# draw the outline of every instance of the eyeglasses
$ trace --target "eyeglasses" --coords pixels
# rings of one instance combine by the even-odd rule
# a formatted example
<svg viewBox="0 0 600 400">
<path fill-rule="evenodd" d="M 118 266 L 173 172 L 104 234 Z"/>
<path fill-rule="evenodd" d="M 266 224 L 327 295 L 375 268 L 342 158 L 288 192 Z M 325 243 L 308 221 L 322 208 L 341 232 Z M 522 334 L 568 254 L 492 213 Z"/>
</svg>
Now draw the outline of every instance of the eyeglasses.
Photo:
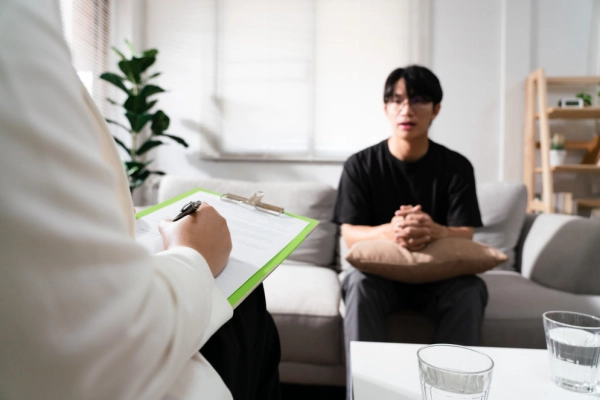
<svg viewBox="0 0 600 400">
<path fill-rule="evenodd" d="M 432 99 L 428 97 L 424 96 L 402 97 L 404 96 L 394 96 L 387 102 L 395 108 L 399 109 L 403 107 L 403 106 L 407 104 L 414 110 L 424 109 L 426 107 L 431 103 L 432 103 Z"/>
</svg>

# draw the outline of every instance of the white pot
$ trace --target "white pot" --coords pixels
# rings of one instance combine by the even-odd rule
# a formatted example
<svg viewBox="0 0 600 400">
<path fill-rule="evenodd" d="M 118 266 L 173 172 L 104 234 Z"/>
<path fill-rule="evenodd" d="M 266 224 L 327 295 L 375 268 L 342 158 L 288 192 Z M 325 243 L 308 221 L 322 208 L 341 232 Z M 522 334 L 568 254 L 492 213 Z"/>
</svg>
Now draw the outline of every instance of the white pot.
<svg viewBox="0 0 600 400">
<path fill-rule="evenodd" d="M 567 153 L 565 149 L 561 150 L 552 149 L 551 151 L 550 149 L 550 165 L 553 166 L 561 165 L 565 164 L 566 157 Z"/>
</svg>

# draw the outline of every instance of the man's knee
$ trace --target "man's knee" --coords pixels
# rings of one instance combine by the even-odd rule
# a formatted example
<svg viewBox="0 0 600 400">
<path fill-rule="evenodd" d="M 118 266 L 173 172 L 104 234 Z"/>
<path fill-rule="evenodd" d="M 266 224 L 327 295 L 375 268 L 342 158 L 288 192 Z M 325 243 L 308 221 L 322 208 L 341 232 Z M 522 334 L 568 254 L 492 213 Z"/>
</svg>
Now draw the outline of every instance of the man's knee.
<svg viewBox="0 0 600 400">
<path fill-rule="evenodd" d="M 456 301 L 466 305 L 476 306 L 480 305 L 484 307 L 487 305 L 488 295 L 487 287 L 484 281 L 476 275 L 466 275 L 455 278 L 456 280 L 454 287 L 454 294 Z"/>
<path fill-rule="evenodd" d="M 342 294 L 345 298 L 349 295 L 364 297 L 368 297 L 375 293 L 379 292 L 382 286 L 385 285 L 384 279 L 370 274 L 366 274 L 359 270 L 354 268 L 348 270 L 342 282 Z"/>
</svg>

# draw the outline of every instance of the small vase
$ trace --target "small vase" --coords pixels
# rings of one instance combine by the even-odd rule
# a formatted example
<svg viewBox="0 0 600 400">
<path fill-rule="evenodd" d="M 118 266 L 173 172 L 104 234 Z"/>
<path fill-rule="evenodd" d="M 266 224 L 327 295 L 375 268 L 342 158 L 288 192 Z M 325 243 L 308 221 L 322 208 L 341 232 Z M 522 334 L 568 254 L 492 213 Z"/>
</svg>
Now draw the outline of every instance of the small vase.
<svg viewBox="0 0 600 400">
<path fill-rule="evenodd" d="M 555 149 L 551 149 L 550 152 L 550 165 L 552 166 L 556 166 L 565 164 L 566 156 L 566 150 L 563 149 L 559 150 Z"/>
</svg>

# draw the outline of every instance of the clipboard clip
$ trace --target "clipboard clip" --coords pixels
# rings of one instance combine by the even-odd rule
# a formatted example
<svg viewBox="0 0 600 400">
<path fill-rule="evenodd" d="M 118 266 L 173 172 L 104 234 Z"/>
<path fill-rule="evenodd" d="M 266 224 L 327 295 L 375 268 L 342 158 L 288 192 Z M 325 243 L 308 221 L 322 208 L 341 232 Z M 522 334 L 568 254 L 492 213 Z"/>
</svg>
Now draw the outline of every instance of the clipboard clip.
<svg viewBox="0 0 600 400">
<path fill-rule="evenodd" d="M 220 196 L 221 200 L 231 202 L 237 204 L 246 204 L 252 206 L 254 206 L 256 210 L 277 216 L 281 215 L 285 210 L 281 207 L 275 206 L 270 204 L 264 203 L 261 201 L 264 195 L 264 191 L 258 191 L 248 198 L 233 194 L 227 193 Z"/>
</svg>

